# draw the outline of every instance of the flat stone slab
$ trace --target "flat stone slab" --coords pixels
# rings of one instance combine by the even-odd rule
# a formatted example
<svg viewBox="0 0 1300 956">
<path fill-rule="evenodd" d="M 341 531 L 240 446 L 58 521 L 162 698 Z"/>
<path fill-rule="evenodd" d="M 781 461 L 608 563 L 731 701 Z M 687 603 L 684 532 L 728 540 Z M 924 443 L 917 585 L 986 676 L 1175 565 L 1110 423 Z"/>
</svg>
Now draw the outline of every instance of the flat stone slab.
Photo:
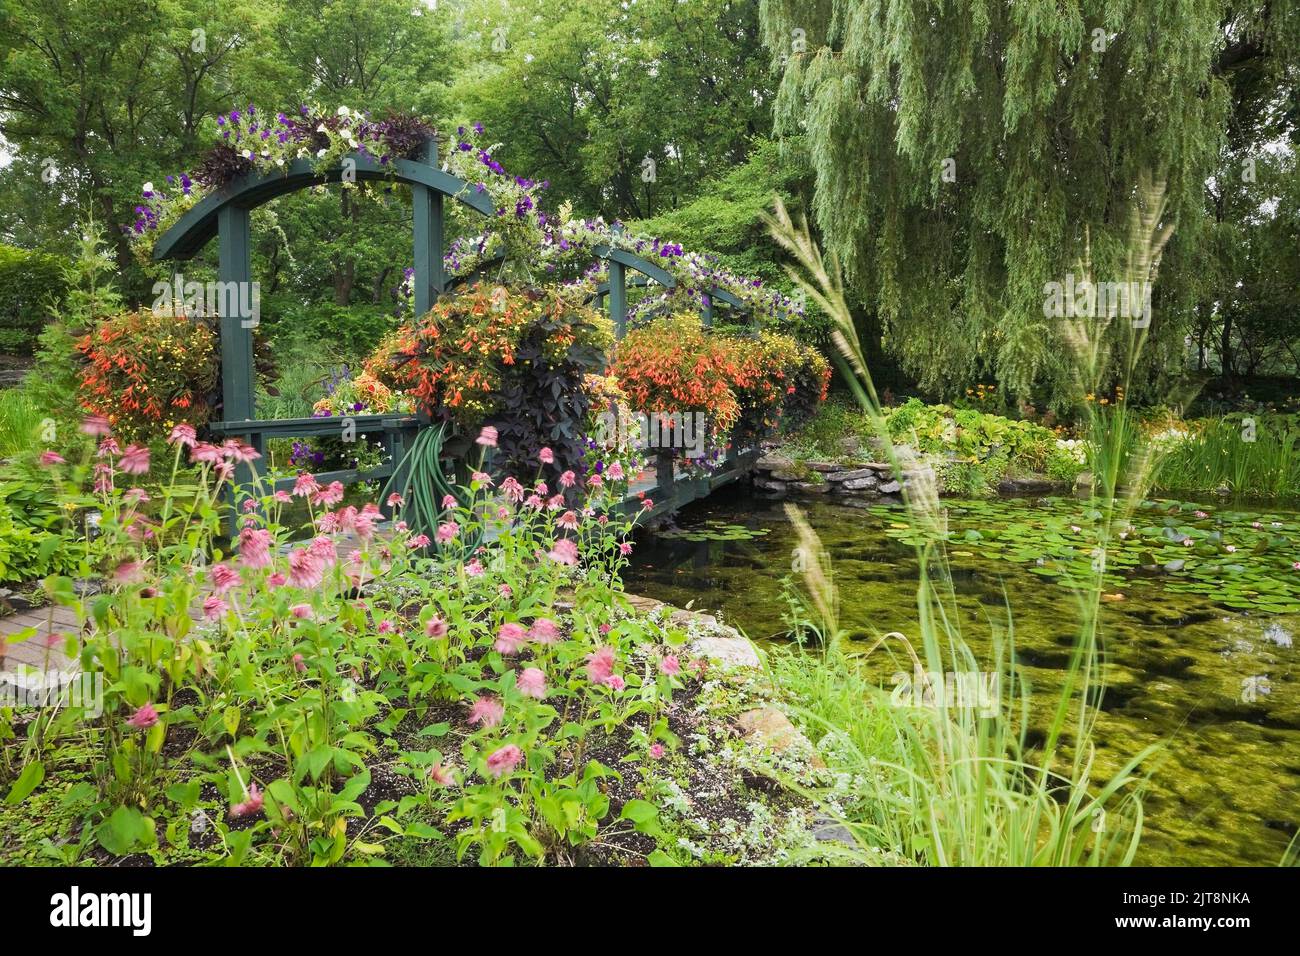
<svg viewBox="0 0 1300 956">
<path fill-rule="evenodd" d="M 810 761 L 813 767 L 826 767 L 807 737 L 796 728 L 782 711 L 772 706 L 748 711 L 736 718 L 742 734 L 745 738 L 761 748 L 777 754 L 793 751 L 810 755 Z"/>
<path fill-rule="evenodd" d="M 812 482 L 802 481 L 793 483 L 792 487 L 796 490 L 803 493 L 818 494 L 822 494 L 827 493 L 830 489 L 830 485 L 826 482 Z"/>
<path fill-rule="evenodd" d="M 719 664 L 725 669 L 745 667 L 758 668 L 762 666 L 757 651 L 751 642 L 740 636 L 729 637 L 725 636 L 712 635 L 695 639 L 689 646 L 692 653 L 705 657 Z"/>
<path fill-rule="evenodd" d="M 844 490 L 851 491 L 858 491 L 877 488 L 879 484 L 879 480 L 872 472 L 864 476 L 844 481 L 840 484 Z"/>
<path fill-rule="evenodd" d="M 873 469 L 865 467 L 860 468 L 854 468 L 826 474 L 827 480 L 831 482 L 840 482 L 870 478 L 875 481 L 877 472 Z"/>
</svg>

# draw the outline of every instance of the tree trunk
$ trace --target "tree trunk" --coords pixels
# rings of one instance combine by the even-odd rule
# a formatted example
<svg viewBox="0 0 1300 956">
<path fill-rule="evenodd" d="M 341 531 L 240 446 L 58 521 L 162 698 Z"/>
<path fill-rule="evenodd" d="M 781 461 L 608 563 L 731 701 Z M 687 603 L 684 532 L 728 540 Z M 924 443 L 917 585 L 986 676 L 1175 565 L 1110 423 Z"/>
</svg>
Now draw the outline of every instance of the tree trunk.
<svg viewBox="0 0 1300 956">
<path fill-rule="evenodd" d="M 1225 379 L 1231 378 L 1232 374 L 1231 328 L 1232 326 L 1231 313 L 1225 311 L 1223 319 L 1220 348 L 1221 366 L 1221 376 Z"/>
</svg>

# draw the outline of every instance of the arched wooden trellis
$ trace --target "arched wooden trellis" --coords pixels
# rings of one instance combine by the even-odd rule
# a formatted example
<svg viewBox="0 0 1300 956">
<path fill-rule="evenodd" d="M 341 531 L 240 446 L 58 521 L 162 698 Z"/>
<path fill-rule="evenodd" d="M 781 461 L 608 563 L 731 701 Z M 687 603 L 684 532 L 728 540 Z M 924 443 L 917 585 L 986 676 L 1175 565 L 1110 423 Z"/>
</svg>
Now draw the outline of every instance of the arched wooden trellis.
<svg viewBox="0 0 1300 956">
<path fill-rule="evenodd" d="M 199 253 L 214 236 L 219 244 L 218 276 L 221 283 L 252 283 L 250 216 L 254 209 L 282 195 L 312 186 L 349 180 L 398 182 L 410 186 L 413 195 L 414 303 L 417 315 L 425 314 L 449 284 L 444 267 L 444 196 L 459 202 L 491 218 L 496 212 L 488 195 L 438 167 L 436 141 L 429 140 L 418 159 L 400 159 L 384 165 L 364 154 L 349 154 L 330 170 L 317 169 L 308 159 L 294 161 L 282 172 L 248 175 L 203 198 L 158 238 L 153 250 L 154 261 L 185 261 Z M 337 435 L 341 425 L 337 418 L 263 420 L 255 417 L 255 381 L 252 325 L 243 316 L 221 314 L 220 319 L 223 419 L 208 426 L 218 434 L 243 436 L 261 453 L 267 439 Z M 646 277 L 635 285 L 651 280 L 669 289 L 677 280 L 658 264 L 622 249 L 602 244 L 593 253 L 608 262 L 608 281 L 597 291 L 597 299 L 605 299 L 619 339 L 627 329 L 629 269 Z M 383 435 L 387 463 L 369 471 L 346 470 L 316 476 L 318 480 L 348 483 L 389 478 L 401 467 L 403 455 L 420 423 L 414 415 L 352 415 L 356 434 Z M 656 511 L 674 507 L 700 495 L 701 488 L 680 489 L 674 480 L 671 455 L 660 455 L 657 463 L 659 503 Z M 739 300 L 723 289 L 708 289 L 702 320 L 711 325 L 714 300 L 745 308 Z M 235 479 L 243 484 L 253 477 L 246 465 Z M 293 478 L 279 480 L 277 487 L 288 488 Z"/>
</svg>

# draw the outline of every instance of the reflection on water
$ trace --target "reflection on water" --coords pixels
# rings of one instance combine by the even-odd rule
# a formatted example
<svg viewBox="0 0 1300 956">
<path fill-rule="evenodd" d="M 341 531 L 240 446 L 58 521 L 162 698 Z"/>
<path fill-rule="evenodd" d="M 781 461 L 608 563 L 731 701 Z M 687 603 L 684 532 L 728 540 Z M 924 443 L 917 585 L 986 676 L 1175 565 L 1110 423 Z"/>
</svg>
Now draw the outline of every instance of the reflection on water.
<svg viewBox="0 0 1300 956">
<path fill-rule="evenodd" d="M 1103 774 L 1115 770 L 1146 745 L 1163 739 L 1168 745 L 1150 766 L 1153 778 L 1139 863 L 1181 865 L 1276 865 L 1300 822 L 1295 798 L 1300 782 L 1300 697 L 1293 637 L 1300 628 L 1300 616 L 1233 611 L 1205 596 L 1165 591 L 1158 578 L 1132 580 L 1123 600 L 1103 605 L 1106 693 L 1097 722 L 1098 767 Z M 680 605 L 712 610 L 756 639 L 783 640 L 781 582 L 789 573 L 795 537 L 780 505 L 736 491 L 720 493 L 683 511 L 678 523 L 687 531 L 737 525 L 759 534 L 732 534 L 729 540 L 650 539 L 639 544 L 627 581 L 629 590 Z M 991 659 L 993 630 L 1004 630 L 1008 603 L 1014 617 L 1017 665 L 1043 702 L 1067 665 L 1078 619 L 1072 592 L 1009 561 L 983 561 L 975 552 L 950 550 L 962 635 L 982 662 Z M 911 548 L 884 534 L 890 519 L 843 505 L 815 500 L 802 505 L 833 559 L 845 627 L 862 642 L 893 629 L 914 636 L 916 567 Z M 880 660 L 878 679 L 887 688 L 895 664 Z M 1006 522 L 1025 512 L 1026 502 L 1006 502 Z M 1034 507 L 1074 507 L 1065 503 Z"/>
</svg>

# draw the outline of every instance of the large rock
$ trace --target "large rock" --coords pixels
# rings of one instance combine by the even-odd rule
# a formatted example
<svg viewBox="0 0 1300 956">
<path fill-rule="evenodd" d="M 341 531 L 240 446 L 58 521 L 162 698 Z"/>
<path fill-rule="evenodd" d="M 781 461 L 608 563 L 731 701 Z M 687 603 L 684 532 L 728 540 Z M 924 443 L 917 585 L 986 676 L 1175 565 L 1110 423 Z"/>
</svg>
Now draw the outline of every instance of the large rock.
<svg viewBox="0 0 1300 956">
<path fill-rule="evenodd" d="M 876 474 L 875 470 L 865 467 L 860 468 L 852 468 L 832 473 L 827 474 L 827 480 L 833 482 L 839 482 L 857 480 L 865 478 L 876 480 Z"/>
<path fill-rule="evenodd" d="M 839 471 L 843 466 L 835 462 L 827 461 L 806 461 L 807 467 L 815 471 L 826 473 Z"/>
<path fill-rule="evenodd" d="M 847 491 L 876 490 L 879 484 L 879 480 L 874 473 L 869 473 L 863 476 L 841 482 L 841 487 Z"/>
<path fill-rule="evenodd" d="M 740 636 L 709 635 L 695 639 L 689 646 L 689 650 L 695 655 L 705 657 L 719 664 L 725 669 L 746 667 L 759 668 L 761 664 L 757 651 L 751 642 Z"/>
<path fill-rule="evenodd" d="M 755 487 L 764 490 L 781 493 L 787 492 L 787 483 L 759 476 L 756 476 L 754 480 Z"/>
<path fill-rule="evenodd" d="M 826 767 L 807 737 L 798 730 L 784 713 L 772 707 L 749 710 L 736 719 L 743 736 L 757 747 L 778 754 L 790 751 L 809 755 L 812 767 Z"/>
<path fill-rule="evenodd" d="M 778 453 L 770 453 L 759 458 L 755 465 L 756 469 L 762 471 L 769 471 L 791 467 L 793 463 L 789 458 Z"/>
<path fill-rule="evenodd" d="M 808 470 L 793 465 L 793 466 L 774 469 L 770 472 L 770 476 L 773 480 L 786 481 L 800 481 L 808 478 Z"/>
<path fill-rule="evenodd" d="M 878 489 L 882 494 L 897 494 L 901 489 L 901 485 L 897 480 L 892 480 L 884 484 L 881 484 Z"/>
<path fill-rule="evenodd" d="M 829 492 L 830 486 L 827 482 L 812 482 L 803 481 L 796 482 L 791 486 L 798 491 L 807 494 L 823 494 Z"/>
<path fill-rule="evenodd" d="M 1048 479 L 1036 477 L 1009 477 L 1003 479 L 998 486 L 998 491 L 1003 494 L 1010 495 L 1040 495 L 1049 493 L 1054 490 L 1054 483 Z"/>
</svg>

